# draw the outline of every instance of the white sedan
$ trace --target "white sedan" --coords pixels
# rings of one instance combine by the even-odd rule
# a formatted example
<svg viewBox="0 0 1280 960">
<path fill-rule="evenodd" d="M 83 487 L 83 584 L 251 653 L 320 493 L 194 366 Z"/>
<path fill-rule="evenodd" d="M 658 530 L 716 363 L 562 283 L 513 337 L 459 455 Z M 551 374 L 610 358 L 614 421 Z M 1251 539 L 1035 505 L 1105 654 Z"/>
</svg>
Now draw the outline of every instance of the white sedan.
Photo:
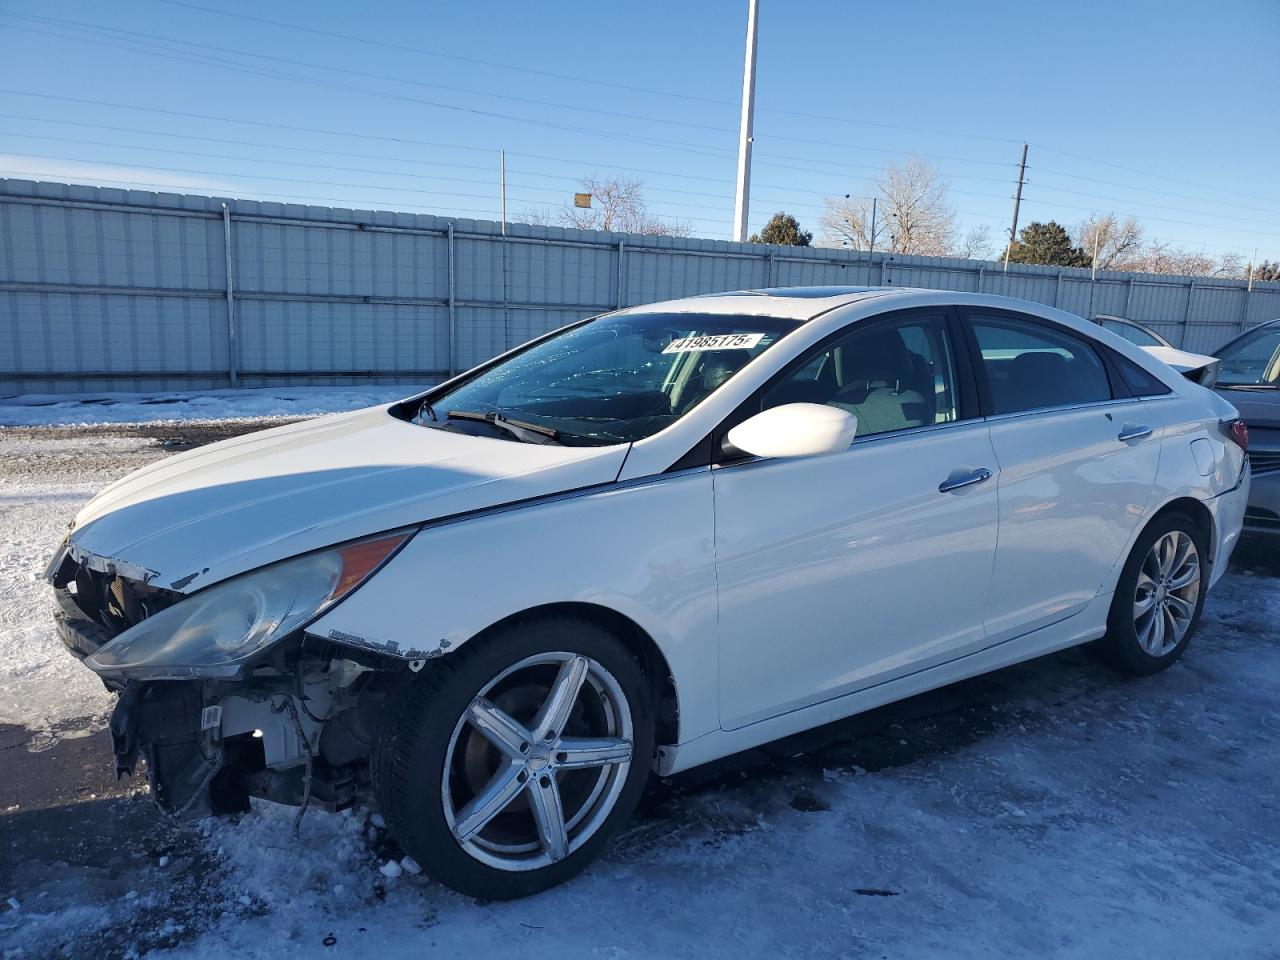
<svg viewBox="0 0 1280 960">
<path fill-rule="evenodd" d="M 78 515 L 49 567 L 62 640 L 120 696 L 112 722 L 118 768 L 131 772 L 141 754 L 159 806 L 188 816 L 246 809 L 250 797 L 339 809 L 372 793 L 396 838 L 429 874 L 459 891 L 491 900 L 532 894 L 579 872 L 627 821 L 651 771 L 674 772 L 970 676 L 1083 643 L 1129 674 L 1154 674 L 1180 657 L 1238 538 L 1248 492 L 1247 435 L 1230 404 L 1116 335 L 1054 308 L 992 296 L 933 291 L 826 287 L 744 291 L 624 309 L 554 331 L 410 400 L 231 439 L 158 462 L 108 487 Z"/>
</svg>

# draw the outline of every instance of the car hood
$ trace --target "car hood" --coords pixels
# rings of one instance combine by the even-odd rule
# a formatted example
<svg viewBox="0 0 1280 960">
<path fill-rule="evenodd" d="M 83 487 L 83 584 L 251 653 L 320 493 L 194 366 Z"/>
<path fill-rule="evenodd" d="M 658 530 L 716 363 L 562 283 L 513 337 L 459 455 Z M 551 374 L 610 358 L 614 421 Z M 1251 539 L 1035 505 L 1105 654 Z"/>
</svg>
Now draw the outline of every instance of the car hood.
<svg viewBox="0 0 1280 960">
<path fill-rule="evenodd" d="M 1280 389 L 1274 388 L 1248 389 L 1230 389 L 1222 386 L 1217 392 L 1237 409 L 1241 418 L 1252 427 L 1280 429 Z"/>
<path fill-rule="evenodd" d="M 404 422 L 380 407 L 283 426 L 209 445 L 158 462 L 129 475 L 102 491 L 75 517 L 67 544 L 71 554 L 92 566 L 186 593 L 273 561 L 368 534 L 616 480 L 629 447 L 573 447 L 531 444 L 451 433 Z"/>
</svg>

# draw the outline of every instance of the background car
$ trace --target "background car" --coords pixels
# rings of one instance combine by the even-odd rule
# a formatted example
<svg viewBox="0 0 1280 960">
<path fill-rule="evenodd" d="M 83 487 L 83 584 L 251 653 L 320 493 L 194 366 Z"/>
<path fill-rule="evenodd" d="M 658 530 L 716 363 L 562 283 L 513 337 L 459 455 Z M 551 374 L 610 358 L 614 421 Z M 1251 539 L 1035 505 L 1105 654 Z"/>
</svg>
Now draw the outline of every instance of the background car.
<svg viewBox="0 0 1280 960">
<path fill-rule="evenodd" d="M 1245 531 L 1250 534 L 1280 536 L 1280 318 L 1257 326 L 1223 345 L 1217 352 L 1221 365 L 1215 389 L 1236 407 L 1249 429 L 1249 454 L 1254 479 L 1245 519 Z"/>
<path fill-rule="evenodd" d="M 1219 362 L 1216 357 L 1185 351 L 1175 347 L 1152 328 L 1137 321 L 1119 316 L 1099 314 L 1094 317 L 1095 323 L 1138 346 L 1167 364 L 1192 381 L 1211 388 L 1218 375 Z"/>
</svg>

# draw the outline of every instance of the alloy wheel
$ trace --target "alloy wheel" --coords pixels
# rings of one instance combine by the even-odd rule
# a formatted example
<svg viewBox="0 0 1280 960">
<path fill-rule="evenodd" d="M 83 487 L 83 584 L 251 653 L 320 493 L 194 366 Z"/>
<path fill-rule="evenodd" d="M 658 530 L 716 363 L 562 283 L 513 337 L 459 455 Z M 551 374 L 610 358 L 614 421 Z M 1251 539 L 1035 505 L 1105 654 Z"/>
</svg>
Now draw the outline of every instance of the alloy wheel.
<svg viewBox="0 0 1280 960">
<path fill-rule="evenodd" d="M 1194 618 L 1199 597 L 1201 569 L 1199 553 L 1192 538 L 1182 530 L 1172 530 L 1158 538 L 1144 559 L 1138 573 L 1133 610 L 1137 640 L 1143 651 L 1152 657 L 1163 657 L 1177 648 L 1187 633 Z"/>
<path fill-rule="evenodd" d="M 504 670 L 477 693 L 456 724 L 446 751 L 441 789 L 445 818 L 456 842 L 474 858 L 492 867 L 509 871 L 528 871 L 563 860 L 598 831 L 610 814 L 627 780 L 633 749 L 631 709 L 618 681 L 596 659 L 568 652 L 552 652 L 529 657 Z"/>
</svg>

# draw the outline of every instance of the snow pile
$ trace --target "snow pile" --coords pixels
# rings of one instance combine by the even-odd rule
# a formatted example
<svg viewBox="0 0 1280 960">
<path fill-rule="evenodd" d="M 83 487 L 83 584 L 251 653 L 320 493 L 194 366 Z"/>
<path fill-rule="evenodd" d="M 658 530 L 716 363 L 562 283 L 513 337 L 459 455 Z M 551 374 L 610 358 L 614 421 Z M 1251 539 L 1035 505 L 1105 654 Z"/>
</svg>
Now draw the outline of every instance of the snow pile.
<svg viewBox="0 0 1280 960">
<path fill-rule="evenodd" d="M 0 723 L 18 724 L 43 733 L 49 745 L 57 735 L 99 727 L 113 700 L 94 675 L 69 655 L 55 634 L 52 616 L 53 595 L 42 575 L 71 518 L 92 495 L 121 475 L 165 454 L 151 442 L 139 439 L 97 438 L 16 439 L 0 437 L 0 584 Z"/>
<path fill-rule="evenodd" d="M 152 393 L 108 393 L 73 395 L 27 395 L 0 399 L 0 426 L 84 425 L 238 419 L 269 417 L 301 417 L 352 410 L 391 402 L 419 392 L 423 386 L 403 384 L 341 387 L 285 387 L 228 389 L 194 392 Z"/>
</svg>

